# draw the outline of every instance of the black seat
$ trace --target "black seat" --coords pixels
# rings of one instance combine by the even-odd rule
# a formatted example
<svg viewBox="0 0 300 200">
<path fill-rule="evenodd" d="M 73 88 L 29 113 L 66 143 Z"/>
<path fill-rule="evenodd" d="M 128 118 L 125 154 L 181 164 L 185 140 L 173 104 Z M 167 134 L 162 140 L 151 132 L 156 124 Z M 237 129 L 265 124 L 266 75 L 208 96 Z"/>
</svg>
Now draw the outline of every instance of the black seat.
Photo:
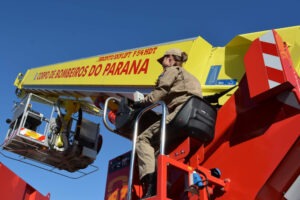
<svg viewBox="0 0 300 200">
<path fill-rule="evenodd" d="M 217 110 L 207 102 L 201 98 L 196 96 L 192 96 L 182 107 L 173 120 L 168 124 L 167 129 L 167 140 L 173 141 L 174 140 L 180 140 L 189 136 L 196 139 L 201 142 L 206 144 L 212 141 L 214 137 L 215 124 L 217 115 Z"/>
</svg>

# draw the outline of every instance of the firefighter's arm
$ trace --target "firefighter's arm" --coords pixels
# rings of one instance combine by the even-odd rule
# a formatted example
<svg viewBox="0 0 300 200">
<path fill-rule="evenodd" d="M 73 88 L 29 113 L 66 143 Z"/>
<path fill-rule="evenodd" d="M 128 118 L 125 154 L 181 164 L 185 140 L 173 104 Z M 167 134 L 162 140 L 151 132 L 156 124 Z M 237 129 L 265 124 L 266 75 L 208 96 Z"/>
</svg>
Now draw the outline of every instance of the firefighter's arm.
<svg viewBox="0 0 300 200">
<path fill-rule="evenodd" d="M 159 77 L 158 82 L 154 90 L 145 97 L 144 99 L 137 103 L 138 104 L 141 106 L 146 106 L 152 103 L 154 103 L 160 100 L 163 100 L 168 94 L 178 74 L 178 71 L 176 67 L 168 67 L 163 74 Z"/>
</svg>

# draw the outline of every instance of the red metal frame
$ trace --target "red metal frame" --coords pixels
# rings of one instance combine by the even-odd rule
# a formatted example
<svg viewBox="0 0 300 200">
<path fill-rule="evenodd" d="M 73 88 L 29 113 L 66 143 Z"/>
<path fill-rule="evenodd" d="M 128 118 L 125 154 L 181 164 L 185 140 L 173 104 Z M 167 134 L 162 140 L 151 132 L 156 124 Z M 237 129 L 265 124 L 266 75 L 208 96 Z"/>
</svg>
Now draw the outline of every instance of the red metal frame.
<svg viewBox="0 0 300 200">
<path fill-rule="evenodd" d="M 223 176 L 231 178 L 231 190 L 223 195 L 221 199 L 256 199 L 258 194 L 261 200 L 266 199 L 273 199 L 269 197 L 276 195 L 282 196 L 291 182 L 295 180 L 295 176 L 299 175 L 300 167 L 296 157 L 289 156 L 289 154 L 294 155 L 299 150 L 299 137 L 300 129 L 299 124 L 300 118 L 299 111 L 296 109 L 277 101 L 275 97 L 262 105 L 258 105 L 247 98 L 246 81 L 242 81 L 239 89 L 236 93 L 220 110 L 218 115 L 215 138 L 212 144 L 206 147 L 205 160 L 202 166 L 209 168 L 216 166 L 221 169 Z M 277 181 L 281 182 L 281 187 L 275 190 L 270 194 L 265 193 L 262 197 L 259 191 L 264 190 L 269 181 L 275 179 L 271 177 L 277 177 Z M 286 177 L 283 173 L 278 174 L 282 170 L 288 172 Z M 285 160 L 290 160 L 288 164 Z M 279 167 L 283 169 L 278 171 Z M 297 147 L 292 148 L 295 144 Z"/>
<path fill-rule="evenodd" d="M 189 137 L 187 137 L 170 153 L 167 155 L 171 158 L 178 161 L 185 163 L 189 163 L 189 165 L 193 167 L 195 166 L 199 166 L 200 164 L 204 159 L 204 144 L 196 139 Z"/>
<path fill-rule="evenodd" d="M 10 200 L 10 199 L 23 200 L 50 200 L 50 196 L 49 192 L 46 196 L 43 195 L 13 172 L 11 170 L 1 163 L 0 162 L 1 187 L 0 192 L 1 190 L 1 199 Z"/>
<path fill-rule="evenodd" d="M 168 177 L 168 169 L 171 166 L 175 167 L 180 170 L 186 173 L 189 178 L 191 175 L 195 170 L 202 173 L 203 174 L 203 178 L 208 185 L 206 186 L 209 188 L 203 187 L 204 188 L 199 188 L 200 200 L 208 200 L 208 195 L 212 196 L 215 188 L 217 188 L 221 192 L 225 192 L 228 190 L 229 184 L 230 181 L 227 179 L 223 180 L 212 176 L 210 170 L 203 167 L 199 166 L 196 168 L 194 168 L 181 162 L 175 160 L 165 155 L 160 155 L 158 156 L 157 171 L 157 194 L 154 196 L 150 198 L 147 199 L 152 200 L 170 200 L 172 199 L 168 197 L 168 193 L 167 186 L 171 183 L 168 183 L 169 178 Z M 199 196 L 191 196 L 191 195 L 187 193 L 188 196 L 186 196 L 189 200 L 198 199 L 199 197 Z M 183 191 L 187 188 L 181 188 L 182 192 Z"/>
<path fill-rule="evenodd" d="M 202 200 L 208 200 L 210 196 L 216 195 L 216 193 L 223 193 L 228 191 L 229 183 L 229 179 L 222 180 L 211 175 L 211 170 L 199 165 L 204 159 L 204 144 L 197 140 L 190 137 L 186 137 L 169 155 L 159 155 L 157 163 L 157 192 L 155 196 L 148 198 L 148 200 L 168 200 L 175 199 L 182 200 L 180 199 L 198 200 L 199 197 Z M 200 194 L 198 195 L 193 194 L 185 190 L 193 186 L 192 180 L 191 180 L 193 172 L 196 172 L 201 176 L 203 181 L 206 186 L 199 188 L 195 186 L 194 189 Z"/>
</svg>

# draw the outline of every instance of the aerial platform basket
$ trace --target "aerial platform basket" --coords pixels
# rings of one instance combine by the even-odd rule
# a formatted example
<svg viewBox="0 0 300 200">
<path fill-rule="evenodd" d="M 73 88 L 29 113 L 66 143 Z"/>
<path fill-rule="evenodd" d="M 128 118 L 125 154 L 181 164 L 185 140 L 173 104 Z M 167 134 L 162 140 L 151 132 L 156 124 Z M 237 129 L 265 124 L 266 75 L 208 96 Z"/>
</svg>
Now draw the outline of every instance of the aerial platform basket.
<svg viewBox="0 0 300 200">
<path fill-rule="evenodd" d="M 19 103 L 15 105 L 13 118 L 8 121 L 9 127 L 3 146 L 2 146 L 4 150 L 18 154 L 20 157 L 16 160 L 36 166 L 40 168 L 72 178 L 80 177 L 91 173 L 98 170 L 98 167 L 92 165 L 102 145 L 102 137 L 99 133 L 99 124 L 97 124 L 81 117 L 79 118 L 72 118 L 68 124 L 67 134 L 65 136 L 68 145 L 63 149 L 56 148 L 54 138 L 57 138 L 57 135 L 53 133 L 53 125 L 57 120 L 60 111 L 56 104 L 53 102 L 40 96 L 29 94 Z M 76 175 L 69 175 L 69 173 L 73 173 L 76 172 Z M 39 163 L 34 163 L 35 161 Z"/>
</svg>

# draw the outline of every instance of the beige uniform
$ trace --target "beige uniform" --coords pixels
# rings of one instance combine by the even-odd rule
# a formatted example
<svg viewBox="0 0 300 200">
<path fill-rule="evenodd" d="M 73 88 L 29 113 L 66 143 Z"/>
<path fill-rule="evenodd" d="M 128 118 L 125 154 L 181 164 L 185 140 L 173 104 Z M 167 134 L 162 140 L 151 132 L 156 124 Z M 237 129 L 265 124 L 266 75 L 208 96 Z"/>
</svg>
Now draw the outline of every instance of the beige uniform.
<svg viewBox="0 0 300 200">
<path fill-rule="evenodd" d="M 142 103 L 146 105 L 162 100 L 166 103 L 169 113 L 166 118 L 166 123 L 169 123 L 175 116 L 180 109 L 181 105 L 189 99 L 193 95 L 202 97 L 202 93 L 201 86 L 198 80 L 192 75 L 183 68 L 179 66 L 174 66 L 170 67 L 166 67 L 163 73 L 159 77 L 157 81 L 156 85 L 153 91 L 145 97 Z M 160 121 L 157 121 L 138 136 L 137 141 L 136 148 L 138 160 L 139 167 L 139 171 L 140 179 L 146 175 L 155 172 L 155 149 L 151 145 L 152 139 L 154 135 L 160 133 Z"/>
</svg>

